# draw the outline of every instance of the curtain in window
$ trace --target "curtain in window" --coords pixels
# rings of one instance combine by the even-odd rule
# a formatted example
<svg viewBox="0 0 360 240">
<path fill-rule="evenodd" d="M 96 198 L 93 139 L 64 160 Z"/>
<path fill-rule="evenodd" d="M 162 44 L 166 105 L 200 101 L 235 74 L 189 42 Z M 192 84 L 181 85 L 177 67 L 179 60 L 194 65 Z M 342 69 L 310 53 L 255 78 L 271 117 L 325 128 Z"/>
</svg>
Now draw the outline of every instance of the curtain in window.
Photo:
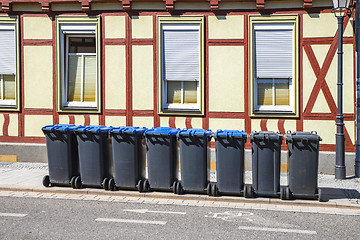
<svg viewBox="0 0 360 240">
<path fill-rule="evenodd" d="M 3 79 L 4 95 L 4 100 L 15 100 L 15 75 L 3 75 Z"/>
<path fill-rule="evenodd" d="M 96 98 L 96 65 L 97 67 L 96 60 L 96 56 L 84 56 L 84 97 L 83 101 L 88 102 L 95 102 Z"/>
<path fill-rule="evenodd" d="M 69 61 L 69 64 L 68 69 L 69 67 L 68 74 L 68 101 L 81 101 L 81 87 L 82 57 L 80 56 L 70 56 L 68 57 Z"/>
</svg>

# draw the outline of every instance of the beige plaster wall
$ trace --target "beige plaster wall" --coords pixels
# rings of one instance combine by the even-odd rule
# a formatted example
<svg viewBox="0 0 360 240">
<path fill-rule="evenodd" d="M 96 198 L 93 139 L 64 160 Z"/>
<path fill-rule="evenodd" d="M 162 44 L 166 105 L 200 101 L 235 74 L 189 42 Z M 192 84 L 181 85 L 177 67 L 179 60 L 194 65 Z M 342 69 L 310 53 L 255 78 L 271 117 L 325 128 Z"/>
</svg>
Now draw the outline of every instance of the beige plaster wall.
<svg viewBox="0 0 360 240">
<path fill-rule="evenodd" d="M 243 39 L 244 37 L 244 16 L 242 15 L 237 15 L 223 16 L 217 15 L 215 16 L 209 16 L 208 20 L 209 28 L 209 39 Z"/>
<path fill-rule="evenodd" d="M 70 123 L 68 115 L 59 115 L 59 124 L 69 124 Z"/>
<path fill-rule="evenodd" d="M 210 118 L 209 121 L 209 127 L 212 131 L 216 132 L 219 129 L 226 130 L 224 129 L 233 130 L 245 130 L 245 120 L 241 119 L 224 119 Z"/>
<path fill-rule="evenodd" d="M 0 136 L 4 135 L 3 134 L 4 119 L 4 115 L 2 114 L 0 114 Z"/>
<path fill-rule="evenodd" d="M 153 110 L 153 78 L 154 80 L 153 71 L 153 46 L 133 46 L 133 53 L 132 51 L 133 58 L 133 62 L 132 60 L 133 67 L 132 71 L 133 75 L 133 109 L 136 110 Z"/>
<path fill-rule="evenodd" d="M 169 127 L 169 117 L 165 117 L 161 116 L 160 119 L 160 127 Z"/>
<path fill-rule="evenodd" d="M 132 37 L 136 39 L 137 38 L 153 38 L 153 17 L 151 16 L 132 16 Z"/>
<path fill-rule="evenodd" d="M 124 116 L 105 116 L 105 125 L 108 126 L 118 127 L 121 126 L 126 126 L 126 117 Z"/>
<path fill-rule="evenodd" d="M 154 125 L 154 118 L 152 117 L 133 117 L 133 126 L 141 127 L 152 128 Z"/>
<path fill-rule="evenodd" d="M 191 122 L 192 128 L 202 128 L 202 118 L 192 118 Z"/>
<path fill-rule="evenodd" d="M 27 136 L 39 137 L 43 137 L 44 135 L 41 129 L 44 126 L 53 124 L 53 116 L 49 115 L 40 115 L 42 116 L 36 115 L 25 115 L 24 118 L 24 135 Z"/>
<path fill-rule="evenodd" d="M 320 135 L 323 140 L 320 144 L 335 144 L 336 124 L 336 122 L 332 120 L 304 120 L 303 123 L 303 127 L 304 131 L 317 131 L 318 135 Z"/>
<path fill-rule="evenodd" d="M 18 136 L 18 114 L 9 114 L 10 122 L 9 121 L 8 134 L 10 136 Z"/>
<path fill-rule="evenodd" d="M 126 65 L 125 46 L 105 46 L 105 109 L 126 109 Z"/>
<path fill-rule="evenodd" d="M 89 116 L 90 118 L 90 125 L 99 125 L 99 115 L 91 115 Z"/>
<path fill-rule="evenodd" d="M 213 111 L 244 112 L 244 47 L 240 46 L 213 46 L 209 48 L 209 110 Z"/>
<path fill-rule="evenodd" d="M 125 17 L 126 16 L 105 16 L 105 24 L 104 22 L 105 28 L 105 38 L 125 38 L 126 36 Z"/>
<path fill-rule="evenodd" d="M 25 108 L 53 108 L 53 67 L 52 62 L 53 58 L 52 53 L 52 46 L 24 46 L 24 78 Z"/>
<path fill-rule="evenodd" d="M 23 19 L 24 39 L 52 39 L 52 20 L 48 17 L 24 17 Z"/>
<path fill-rule="evenodd" d="M 334 37 L 336 33 L 338 28 L 337 19 L 334 15 L 333 13 L 315 13 L 311 14 L 304 14 L 303 17 L 303 36 L 304 38 L 309 37 Z M 344 33 L 344 37 L 349 37 L 353 36 L 352 26 L 351 25 L 349 21 L 346 28 Z"/>
</svg>

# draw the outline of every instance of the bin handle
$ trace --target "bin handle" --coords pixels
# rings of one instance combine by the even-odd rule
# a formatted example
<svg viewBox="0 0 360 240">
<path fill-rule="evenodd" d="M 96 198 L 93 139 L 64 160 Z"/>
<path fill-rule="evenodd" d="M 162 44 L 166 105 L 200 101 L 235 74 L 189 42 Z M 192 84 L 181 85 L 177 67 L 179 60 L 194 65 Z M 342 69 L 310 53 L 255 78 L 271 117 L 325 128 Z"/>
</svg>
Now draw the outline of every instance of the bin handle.
<svg viewBox="0 0 360 240">
<path fill-rule="evenodd" d="M 287 130 L 286 134 L 287 132 L 287 134 L 291 134 L 291 130 Z"/>
<path fill-rule="evenodd" d="M 311 134 L 317 134 L 317 131 L 311 131 Z"/>
</svg>

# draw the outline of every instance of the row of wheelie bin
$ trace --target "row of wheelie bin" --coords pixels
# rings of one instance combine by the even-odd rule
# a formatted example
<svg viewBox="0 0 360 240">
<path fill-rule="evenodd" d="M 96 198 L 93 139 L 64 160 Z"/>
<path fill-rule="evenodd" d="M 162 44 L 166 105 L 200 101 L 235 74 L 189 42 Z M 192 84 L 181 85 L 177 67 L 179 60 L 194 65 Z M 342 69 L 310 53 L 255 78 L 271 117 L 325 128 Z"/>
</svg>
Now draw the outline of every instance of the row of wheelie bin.
<svg viewBox="0 0 360 240">
<path fill-rule="evenodd" d="M 43 180 L 44 186 L 57 185 L 70 185 L 74 188 L 89 187 L 102 187 L 106 190 L 127 189 L 136 189 L 140 192 L 146 192 L 151 190 L 164 191 L 172 191 L 176 194 L 191 193 L 206 193 L 213 196 L 224 195 L 242 195 L 246 197 L 263 196 L 279 196 L 283 199 L 288 199 L 292 196 L 297 197 L 318 197 L 322 194 L 317 187 L 318 153 L 320 137 L 315 133 L 305 133 L 301 132 L 287 133 L 286 140 L 288 144 L 289 168 L 289 186 L 280 187 L 280 162 L 282 135 L 274 132 L 254 132 L 249 135 L 252 145 L 252 170 L 253 184 L 244 184 L 244 148 L 247 137 L 246 131 L 228 130 L 218 130 L 214 135 L 211 130 L 195 129 L 177 129 L 162 127 L 149 129 L 136 127 L 121 127 L 117 128 L 101 126 L 81 126 L 58 124 L 43 127 L 43 131 L 46 137 L 49 167 L 49 175 L 45 176 Z M 216 140 L 216 159 L 217 179 L 216 183 L 210 183 L 210 162 L 209 143 L 213 136 Z M 177 159 L 179 148 L 180 163 Z M 179 166 L 182 170 L 179 177 Z M 147 164 L 147 178 L 145 166 Z M 110 138 L 112 145 L 110 148 Z"/>
</svg>

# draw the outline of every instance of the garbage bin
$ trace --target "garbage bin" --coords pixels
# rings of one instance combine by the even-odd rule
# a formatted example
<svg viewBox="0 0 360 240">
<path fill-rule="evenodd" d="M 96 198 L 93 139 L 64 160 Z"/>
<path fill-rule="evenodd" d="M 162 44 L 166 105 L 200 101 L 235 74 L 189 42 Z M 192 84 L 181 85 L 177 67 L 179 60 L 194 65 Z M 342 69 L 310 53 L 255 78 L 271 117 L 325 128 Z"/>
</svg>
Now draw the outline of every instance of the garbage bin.
<svg viewBox="0 0 360 240">
<path fill-rule="evenodd" d="M 110 134 L 112 141 L 112 150 L 113 168 L 114 178 L 109 179 L 109 190 L 124 189 L 136 189 L 140 192 L 144 191 L 148 191 L 148 180 L 145 179 L 145 154 L 143 154 L 143 147 L 144 133 L 147 128 L 131 127 L 112 128 Z"/>
<path fill-rule="evenodd" d="M 53 125 L 44 126 L 42 130 L 45 136 L 46 140 L 48 163 L 49 175 L 43 176 L 43 185 L 46 187 L 58 185 L 59 186 L 71 186 L 75 189 L 75 180 L 79 175 L 79 164 L 77 148 L 77 142 L 76 137 L 74 133 L 75 125 L 63 124 L 59 124 Z"/>
<path fill-rule="evenodd" d="M 108 190 L 108 182 L 111 177 L 111 169 L 112 167 L 110 159 L 109 132 L 111 129 L 104 126 L 80 126 L 74 131 L 77 137 L 79 158 L 80 176 L 77 180 L 80 182 L 79 187 L 83 186 L 94 187 L 102 187 L 106 190 Z"/>
<path fill-rule="evenodd" d="M 281 149 L 281 145 L 283 137 L 280 133 L 276 133 L 269 131 L 263 131 L 259 132 L 253 132 L 250 134 L 250 138 L 252 145 L 252 176 L 253 182 L 252 186 L 250 185 L 245 185 L 244 192 L 244 197 L 253 197 L 254 194 L 260 196 L 279 196 L 280 192 L 280 169 Z"/>
<path fill-rule="evenodd" d="M 184 192 L 193 192 L 200 193 L 205 192 L 209 193 L 211 188 L 209 177 L 210 177 L 210 156 L 208 143 L 211 139 L 212 135 L 212 130 L 194 129 L 183 129 L 177 133 L 179 143 L 180 155 L 181 177 L 181 182 L 179 182 L 177 187 L 173 189 L 175 194 L 181 194 Z"/>
<path fill-rule="evenodd" d="M 147 164 L 148 176 L 149 188 L 162 191 L 170 190 L 178 185 L 178 167 L 177 146 L 177 142 L 176 135 L 180 129 L 175 129 L 168 127 L 159 127 L 157 128 L 153 128 L 145 131 L 147 154 Z"/>
<path fill-rule="evenodd" d="M 216 196 L 219 194 L 227 194 L 232 195 L 243 194 L 244 184 L 244 149 L 247 138 L 247 134 L 245 131 L 231 130 L 219 130 L 214 134 L 216 149 L 216 170 L 217 182 L 212 188 L 211 195 Z"/>
<path fill-rule="evenodd" d="M 319 151 L 319 142 L 322 140 L 316 132 L 295 132 L 291 133 L 289 130 L 285 136 L 286 142 L 288 146 L 288 186 L 281 189 L 281 199 L 288 199 L 292 197 L 303 198 L 316 198 L 320 201 L 322 201 L 321 189 L 318 188 L 318 173 Z"/>
</svg>

